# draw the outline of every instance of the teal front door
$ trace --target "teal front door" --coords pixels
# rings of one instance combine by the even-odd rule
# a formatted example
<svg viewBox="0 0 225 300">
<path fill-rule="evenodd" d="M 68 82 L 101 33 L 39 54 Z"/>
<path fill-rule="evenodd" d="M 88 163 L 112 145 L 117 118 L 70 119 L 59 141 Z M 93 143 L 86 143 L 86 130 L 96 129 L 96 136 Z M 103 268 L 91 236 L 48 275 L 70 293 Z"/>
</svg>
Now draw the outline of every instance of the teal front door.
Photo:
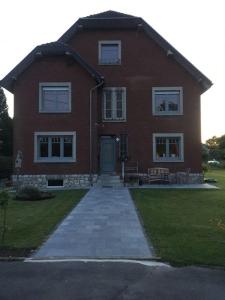
<svg viewBox="0 0 225 300">
<path fill-rule="evenodd" d="M 114 173 L 115 169 L 115 139 L 111 137 L 101 137 L 100 157 L 100 167 L 101 173 Z"/>
</svg>

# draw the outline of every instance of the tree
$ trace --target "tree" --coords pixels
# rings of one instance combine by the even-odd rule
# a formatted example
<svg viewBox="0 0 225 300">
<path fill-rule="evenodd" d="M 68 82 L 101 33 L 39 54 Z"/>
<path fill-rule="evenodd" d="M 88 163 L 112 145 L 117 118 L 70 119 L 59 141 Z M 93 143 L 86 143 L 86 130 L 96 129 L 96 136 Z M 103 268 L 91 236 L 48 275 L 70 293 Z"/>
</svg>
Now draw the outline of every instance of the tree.
<svg viewBox="0 0 225 300">
<path fill-rule="evenodd" d="M 209 159 L 209 150 L 207 145 L 205 144 L 200 145 L 202 146 L 202 160 L 203 162 L 207 162 Z"/>
<path fill-rule="evenodd" d="M 6 97 L 2 88 L 0 86 L 0 118 L 5 117 L 9 117 L 8 114 L 8 107 Z"/>
<path fill-rule="evenodd" d="M 218 137 L 214 136 L 206 141 L 206 145 L 209 151 L 209 158 L 210 160 L 214 159 L 219 160 L 225 160 L 225 135 L 220 136 L 222 137 Z"/>
<path fill-rule="evenodd" d="M 5 156 L 12 156 L 12 132 L 13 128 L 12 119 L 9 117 L 8 112 L 8 107 L 6 97 L 2 88 L 0 86 L 0 142 L 1 140 L 0 147 L 0 155 Z"/>
</svg>

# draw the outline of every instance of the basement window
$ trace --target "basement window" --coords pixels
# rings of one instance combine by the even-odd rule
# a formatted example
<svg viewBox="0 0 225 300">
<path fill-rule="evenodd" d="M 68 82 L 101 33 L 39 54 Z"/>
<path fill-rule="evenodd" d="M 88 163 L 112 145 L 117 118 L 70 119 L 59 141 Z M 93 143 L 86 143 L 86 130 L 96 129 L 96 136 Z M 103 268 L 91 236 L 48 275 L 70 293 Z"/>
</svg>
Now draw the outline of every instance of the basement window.
<svg viewBox="0 0 225 300">
<path fill-rule="evenodd" d="M 63 187 L 64 186 L 63 181 L 63 179 L 49 179 L 48 182 L 48 187 Z"/>
</svg>

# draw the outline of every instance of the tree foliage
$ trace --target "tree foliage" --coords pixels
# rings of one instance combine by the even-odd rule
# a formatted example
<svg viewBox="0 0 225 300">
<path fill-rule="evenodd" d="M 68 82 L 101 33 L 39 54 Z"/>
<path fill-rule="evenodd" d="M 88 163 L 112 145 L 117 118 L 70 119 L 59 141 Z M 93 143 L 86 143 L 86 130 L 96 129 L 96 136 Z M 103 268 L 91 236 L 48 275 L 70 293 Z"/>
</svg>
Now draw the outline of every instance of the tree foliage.
<svg viewBox="0 0 225 300">
<path fill-rule="evenodd" d="M 206 147 L 208 148 L 209 154 L 209 158 L 210 160 L 214 159 L 219 160 L 225 160 L 225 134 L 220 137 L 218 137 L 214 136 L 206 141 Z"/>
<path fill-rule="evenodd" d="M 12 120 L 9 116 L 8 113 L 8 107 L 6 99 L 6 97 L 2 88 L 0 86 L 0 155 L 5 156 L 11 156 L 12 154 L 12 135 L 13 125 Z"/>
</svg>

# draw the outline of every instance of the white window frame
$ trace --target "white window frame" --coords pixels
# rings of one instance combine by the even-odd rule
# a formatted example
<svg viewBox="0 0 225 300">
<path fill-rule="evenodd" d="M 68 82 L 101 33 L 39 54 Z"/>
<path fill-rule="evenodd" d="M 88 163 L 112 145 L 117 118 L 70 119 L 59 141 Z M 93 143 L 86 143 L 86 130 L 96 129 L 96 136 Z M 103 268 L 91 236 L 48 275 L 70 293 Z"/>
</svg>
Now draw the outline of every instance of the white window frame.
<svg viewBox="0 0 225 300">
<path fill-rule="evenodd" d="M 70 113 L 71 111 L 71 82 L 40 82 L 39 85 L 39 113 L 57 113 L 55 114 L 62 113 Z M 42 103 L 42 88 L 45 87 L 65 87 L 63 86 L 68 87 L 69 91 L 69 109 L 65 111 L 47 111 L 43 110 Z"/>
<path fill-rule="evenodd" d="M 121 41 L 119 40 L 103 40 L 98 42 L 98 61 L 99 65 L 120 65 L 121 63 Z M 118 62 L 116 63 L 107 63 L 100 61 L 102 60 L 101 55 L 101 51 L 102 53 L 101 49 L 102 45 L 104 45 L 105 44 L 109 45 L 112 44 L 117 44 L 118 46 Z"/>
<path fill-rule="evenodd" d="M 153 115 L 162 116 L 170 116 L 179 115 L 183 115 L 183 88 L 181 87 L 153 87 L 152 90 L 152 109 Z M 164 92 L 167 91 L 178 91 L 180 94 L 180 103 L 178 111 L 157 111 L 156 108 L 156 102 L 155 93 L 158 92 Z"/>
<path fill-rule="evenodd" d="M 62 131 L 57 132 L 53 131 L 55 132 L 50 131 L 52 132 L 35 132 L 34 135 L 34 162 L 37 163 L 67 163 L 76 162 L 76 132 L 60 132 Z M 67 136 L 71 136 L 72 138 L 72 157 L 58 157 L 60 158 L 55 157 L 51 157 L 41 158 L 39 155 L 38 147 L 39 147 L 38 139 L 40 136 L 43 137 L 61 136 L 59 137 Z"/>
<path fill-rule="evenodd" d="M 103 102 L 102 108 L 103 118 L 103 122 L 126 122 L 126 87 L 107 87 L 103 89 L 103 92 L 102 97 L 103 99 L 102 104 Z M 106 104 L 106 99 L 104 95 L 104 91 L 108 91 L 107 90 L 111 91 L 113 96 L 112 101 L 112 118 L 106 118 L 106 112 L 105 108 Z M 116 113 L 116 101 L 115 94 L 117 90 L 121 90 L 123 91 L 122 96 L 122 118 L 117 118 Z"/>
<path fill-rule="evenodd" d="M 184 162 L 184 134 L 182 133 L 154 133 L 153 136 L 153 162 L 161 162 L 165 163 L 170 162 Z M 179 137 L 180 139 L 180 156 L 178 160 L 178 158 L 174 158 L 174 159 L 170 157 L 161 158 L 157 158 L 156 147 L 156 138 L 159 138 L 157 137 L 164 138 L 168 138 Z"/>
</svg>

